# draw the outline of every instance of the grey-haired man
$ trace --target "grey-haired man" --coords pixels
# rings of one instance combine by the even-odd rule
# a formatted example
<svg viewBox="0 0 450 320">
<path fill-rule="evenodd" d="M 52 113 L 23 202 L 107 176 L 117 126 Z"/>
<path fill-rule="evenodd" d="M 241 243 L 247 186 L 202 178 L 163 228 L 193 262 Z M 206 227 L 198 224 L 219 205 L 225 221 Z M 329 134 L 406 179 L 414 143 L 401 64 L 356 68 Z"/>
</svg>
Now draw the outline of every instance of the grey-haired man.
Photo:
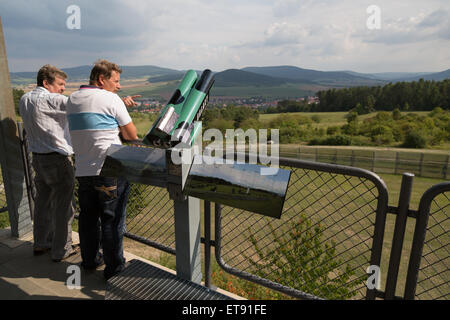
<svg viewBox="0 0 450 320">
<path fill-rule="evenodd" d="M 77 252 L 78 248 L 72 246 L 72 224 L 74 213 L 72 202 L 74 187 L 74 168 L 72 159 L 73 151 L 71 144 L 66 115 L 66 105 L 68 98 L 62 94 L 65 89 L 67 75 L 62 70 L 50 65 L 45 65 L 39 71 L 37 77 L 37 88 L 23 95 L 19 104 L 19 111 L 22 117 L 26 134 L 29 149 L 32 153 L 32 165 L 35 172 L 35 185 L 36 189 L 33 231 L 34 241 L 34 254 L 38 255 L 51 250 L 51 257 L 56 262 L 63 260 Z"/>
</svg>

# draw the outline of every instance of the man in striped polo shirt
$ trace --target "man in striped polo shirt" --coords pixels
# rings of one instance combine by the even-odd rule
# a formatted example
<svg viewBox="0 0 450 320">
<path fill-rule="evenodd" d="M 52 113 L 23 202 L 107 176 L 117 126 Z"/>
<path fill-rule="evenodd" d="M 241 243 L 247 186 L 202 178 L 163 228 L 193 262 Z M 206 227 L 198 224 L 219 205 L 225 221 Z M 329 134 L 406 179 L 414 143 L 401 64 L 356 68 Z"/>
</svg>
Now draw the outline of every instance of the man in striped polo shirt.
<svg viewBox="0 0 450 320">
<path fill-rule="evenodd" d="M 81 86 L 79 90 L 70 95 L 67 105 L 67 114 L 71 138 L 75 155 L 75 175 L 79 183 L 78 193 L 80 206 L 79 231 L 82 261 L 82 268 L 93 270 L 105 262 L 104 278 L 108 279 L 119 272 L 124 268 L 125 260 L 123 256 L 123 237 L 125 229 L 126 206 L 130 187 L 126 179 L 120 178 L 99 176 L 106 154 L 107 149 L 113 144 L 121 144 L 120 133 L 125 140 L 137 140 L 136 129 L 123 101 L 116 93 L 120 88 L 120 79 L 121 69 L 117 64 L 104 60 L 100 60 L 95 63 L 90 76 L 90 84 Z M 99 252 L 101 242 L 103 250 L 103 255 Z"/>
</svg>

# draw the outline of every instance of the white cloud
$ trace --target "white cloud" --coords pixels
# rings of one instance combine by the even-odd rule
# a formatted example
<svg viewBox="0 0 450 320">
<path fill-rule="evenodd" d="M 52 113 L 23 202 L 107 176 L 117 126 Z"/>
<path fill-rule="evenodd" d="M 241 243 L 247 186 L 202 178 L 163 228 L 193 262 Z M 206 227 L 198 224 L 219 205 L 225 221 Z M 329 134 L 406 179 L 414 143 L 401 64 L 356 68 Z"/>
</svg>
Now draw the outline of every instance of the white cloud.
<svg viewBox="0 0 450 320">
<path fill-rule="evenodd" d="M 399 1 L 377 0 L 376 4 L 381 8 L 382 30 L 368 30 L 366 26 L 368 6 L 375 3 L 371 0 L 275 0 L 135 0 L 131 1 L 111 0 L 70 0 L 50 1 L 2 0 L 0 6 L 7 46 L 8 60 L 13 71 L 23 71 L 50 62 L 65 67 L 91 63 L 101 56 L 125 65 L 151 64 L 178 69 L 197 69 L 208 68 L 219 71 L 229 68 L 239 68 L 251 65 L 293 65 L 321 70 L 353 70 L 363 72 L 388 71 L 437 71 L 448 69 L 450 62 L 450 30 L 449 19 L 450 5 L 447 0 L 405 0 Z M 81 30 L 77 31 L 65 29 L 66 7 L 75 3 L 80 6 L 82 15 Z"/>
<path fill-rule="evenodd" d="M 309 36 L 309 32 L 304 28 L 300 25 L 291 24 L 286 22 L 278 23 L 277 22 L 270 25 L 265 31 L 265 36 L 264 45 L 271 46 L 276 46 L 294 44 L 298 44 L 302 43 L 302 40 Z"/>
<path fill-rule="evenodd" d="M 354 36 L 360 37 L 365 42 L 380 43 L 392 45 L 409 43 L 425 42 L 442 39 L 449 39 L 450 27 L 450 16 L 448 11 L 440 9 L 442 10 L 437 10 L 427 15 L 420 13 L 416 16 L 408 17 L 406 18 L 402 17 L 395 19 L 386 19 L 381 29 L 374 32 L 370 30 L 366 30 Z"/>
</svg>

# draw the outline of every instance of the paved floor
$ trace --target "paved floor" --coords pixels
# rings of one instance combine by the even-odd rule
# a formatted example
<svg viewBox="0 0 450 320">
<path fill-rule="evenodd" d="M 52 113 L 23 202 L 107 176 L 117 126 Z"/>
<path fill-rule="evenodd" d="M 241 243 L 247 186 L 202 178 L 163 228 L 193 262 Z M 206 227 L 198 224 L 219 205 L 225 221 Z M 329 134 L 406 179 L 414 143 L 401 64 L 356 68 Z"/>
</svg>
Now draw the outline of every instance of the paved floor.
<svg viewBox="0 0 450 320">
<path fill-rule="evenodd" d="M 81 261 L 80 254 L 70 257 L 67 261 L 56 263 L 51 260 L 50 252 L 39 256 L 34 256 L 32 250 L 33 241 L 31 235 L 22 239 L 15 239 L 10 237 L 10 229 L 0 229 L 0 300 L 11 299 L 17 300 L 26 299 L 104 299 L 105 295 L 106 282 L 103 277 L 103 270 L 101 269 L 91 272 L 87 272 L 80 268 L 79 271 L 81 281 L 79 288 L 70 289 L 67 285 L 76 285 L 74 276 L 77 271 L 72 270 L 74 264 L 76 267 Z M 128 261 L 134 259 L 138 259 L 173 273 L 174 271 L 129 253 L 125 251 L 125 257 Z M 78 233 L 73 232 L 73 244 L 79 243 Z"/>
<path fill-rule="evenodd" d="M 11 238 L 11 229 L 0 229 L 0 300 L 30 300 L 34 299 L 43 300 L 81 299 L 96 300 L 103 300 L 105 296 L 106 282 L 103 277 L 103 268 L 90 273 L 79 267 L 80 281 L 79 288 L 72 288 L 68 287 L 77 284 L 73 281 L 77 267 L 81 260 L 80 254 L 71 257 L 66 261 L 57 263 L 52 261 L 50 253 L 46 253 L 40 256 L 33 256 L 33 242 L 32 235 L 19 239 Z M 137 259 L 173 274 L 175 271 L 127 252 L 123 252 L 127 261 Z M 243 298 L 218 288 L 218 292 L 239 300 Z M 79 243 L 78 233 L 73 232 L 73 244 Z"/>
</svg>

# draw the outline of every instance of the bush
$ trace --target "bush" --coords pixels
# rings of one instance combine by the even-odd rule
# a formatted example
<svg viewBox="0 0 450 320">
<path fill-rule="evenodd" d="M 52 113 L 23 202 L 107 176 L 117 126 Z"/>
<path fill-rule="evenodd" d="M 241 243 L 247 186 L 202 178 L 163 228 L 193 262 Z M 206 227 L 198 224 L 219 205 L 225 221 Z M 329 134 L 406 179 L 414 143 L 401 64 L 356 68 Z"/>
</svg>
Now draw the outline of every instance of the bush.
<svg viewBox="0 0 450 320">
<path fill-rule="evenodd" d="M 332 135 L 340 133 L 340 127 L 336 126 L 329 126 L 331 127 L 327 127 L 327 131 L 325 132 L 329 135 Z"/>
<path fill-rule="evenodd" d="M 5 212 L 0 213 L 0 229 L 3 229 L 9 227 L 10 225 L 8 212 L 7 211 Z"/>
<path fill-rule="evenodd" d="M 321 121 L 321 117 L 318 115 L 312 115 L 311 118 L 311 120 L 315 122 L 316 123 L 320 123 Z"/>
<path fill-rule="evenodd" d="M 394 139 L 394 136 L 391 128 L 388 127 L 383 125 L 377 125 L 372 128 L 370 132 L 370 135 L 372 142 L 376 143 L 377 145 L 386 144 L 392 143 Z"/>
<path fill-rule="evenodd" d="M 405 148 L 425 148 L 427 143 L 425 137 L 423 137 L 423 135 L 418 132 L 413 131 L 406 134 L 403 144 L 401 146 Z"/>
<path fill-rule="evenodd" d="M 268 249 L 264 242 L 262 246 L 249 229 L 249 238 L 259 260 L 255 261 L 255 257 L 245 256 L 246 260 L 253 267 L 251 272 L 259 276 L 292 287 L 301 291 L 327 299 L 348 299 L 355 295 L 354 287 L 358 285 L 361 280 L 353 280 L 355 272 L 349 265 L 345 265 L 344 261 L 336 256 L 336 243 L 332 240 L 325 241 L 324 232 L 325 228 L 319 224 L 313 224 L 311 219 L 302 214 L 297 221 L 293 221 L 292 227 L 285 232 L 276 229 L 269 223 L 271 241 L 276 244 L 276 249 Z"/>
<path fill-rule="evenodd" d="M 352 140 L 349 136 L 343 135 L 337 135 L 333 136 L 330 136 L 323 139 L 318 138 L 314 138 L 310 140 L 309 145 L 320 145 L 341 146 L 347 146 L 351 145 Z"/>
</svg>

